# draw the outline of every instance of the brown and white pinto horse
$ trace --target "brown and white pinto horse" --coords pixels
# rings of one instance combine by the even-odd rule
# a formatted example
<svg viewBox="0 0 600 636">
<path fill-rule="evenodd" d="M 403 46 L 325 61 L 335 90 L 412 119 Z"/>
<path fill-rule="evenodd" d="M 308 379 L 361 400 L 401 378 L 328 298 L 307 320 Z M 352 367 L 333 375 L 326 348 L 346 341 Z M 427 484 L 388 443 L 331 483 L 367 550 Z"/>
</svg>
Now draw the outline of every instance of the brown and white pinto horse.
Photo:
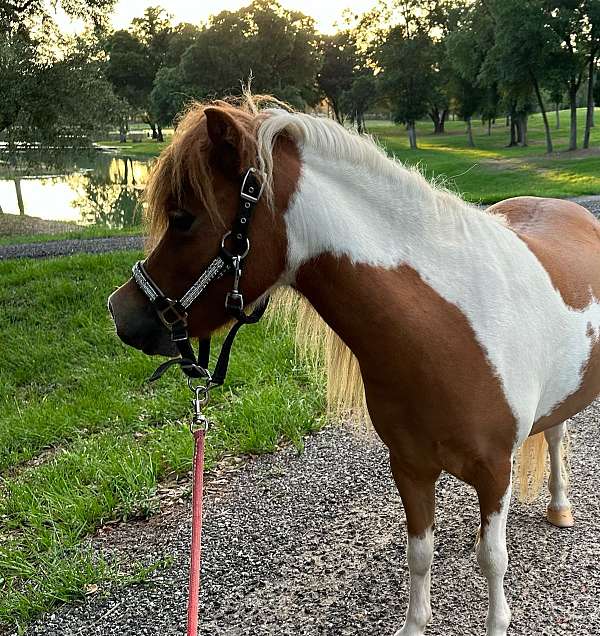
<svg viewBox="0 0 600 636">
<path fill-rule="evenodd" d="M 392 472 L 406 511 L 411 585 L 406 620 L 398 635 L 422 635 L 430 618 L 430 570 L 434 547 L 434 486 L 443 469 L 476 488 L 482 514 L 476 555 L 489 587 L 488 636 L 505 636 L 511 617 L 502 586 L 508 563 L 505 536 L 515 454 L 528 436 L 543 431 L 550 448 L 550 521 L 559 527 L 573 524 L 560 447 L 565 431 L 564 421 L 590 403 L 600 390 L 600 223 L 581 206 L 564 201 L 526 197 L 506 200 L 483 212 L 444 190 L 433 187 L 419 173 L 389 159 L 375 144 L 327 120 L 277 109 L 257 112 L 252 101 L 237 107 L 221 102 L 193 107 L 182 120 L 173 141 L 158 161 L 146 190 L 153 243 L 145 267 L 159 287 L 174 298 L 186 291 L 217 253 L 221 238 L 236 214 L 241 170 L 254 165 L 265 174 L 266 194 L 256 210 L 250 233 L 251 246 L 240 290 L 252 301 L 278 287 L 291 287 L 311 305 L 334 333 L 323 340 L 309 311 L 301 311 L 300 328 L 307 325 L 309 343 L 329 347 L 329 400 L 343 408 L 360 406 L 364 393 L 372 424 L 389 449 Z M 137 285 L 130 280 L 111 296 L 109 303 L 120 338 L 149 354 L 173 354 L 169 336 Z M 232 282 L 221 278 L 190 308 L 189 323 L 192 336 L 205 337 L 228 321 L 222 302 Z"/>
</svg>

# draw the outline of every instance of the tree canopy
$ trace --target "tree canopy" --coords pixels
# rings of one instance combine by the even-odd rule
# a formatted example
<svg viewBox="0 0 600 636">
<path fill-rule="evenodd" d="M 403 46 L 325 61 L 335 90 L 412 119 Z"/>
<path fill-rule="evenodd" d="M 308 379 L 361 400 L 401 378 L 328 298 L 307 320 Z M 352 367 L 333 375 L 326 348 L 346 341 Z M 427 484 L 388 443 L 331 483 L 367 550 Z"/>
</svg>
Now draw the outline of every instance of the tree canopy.
<svg viewBox="0 0 600 636">
<path fill-rule="evenodd" d="M 412 148 L 417 146 L 415 121 L 430 117 L 436 134 L 444 134 L 444 123 L 451 112 L 465 120 L 469 143 L 473 143 L 471 120 L 478 116 L 490 124 L 500 114 L 508 116 L 509 145 L 526 145 L 528 115 L 538 109 L 545 123 L 547 151 L 553 152 L 551 128 L 546 113 L 547 103 L 557 108 L 565 98 L 571 110 L 570 148 L 578 147 L 577 106 L 586 103 L 588 114 L 582 144 L 589 144 L 594 102 L 600 92 L 595 81 L 600 47 L 600 0 L 380 0 L 372 10 L 361 16 L 346 15 L 346 25 L 334 35 L 318 34 L 312 17 L 285 8 L 276 0 L 255 0 L 235 11 L 222 11 L 201 25 L 174 24 L 171 16 L 159 6 L 150 6 L 125 29 L 111 31 L 108 18 L 115 0 L 63 0 L 60 5 L 70 16 L 84 20 L 87 30 L 74 38 L 59 33 L 46 0 L 5 0 L 0 6 L 0 134 L 10 140 L 52 144 L 83 142 L 109 125 L 118 125 L 124 140 L 131 119 L 146 121 L 156 139 L 162 139 L 162 127 L 176 124 L 178 115 L 192 99 L 207 99 L 239 94 L 250 77 L 255 93 L 269 93 L 299 109 L 326 104 L 338 122 L 351 122 L 362 132 L 369 108 L 387 109 L 395 121 L 406 125 Z"/>
</svg>

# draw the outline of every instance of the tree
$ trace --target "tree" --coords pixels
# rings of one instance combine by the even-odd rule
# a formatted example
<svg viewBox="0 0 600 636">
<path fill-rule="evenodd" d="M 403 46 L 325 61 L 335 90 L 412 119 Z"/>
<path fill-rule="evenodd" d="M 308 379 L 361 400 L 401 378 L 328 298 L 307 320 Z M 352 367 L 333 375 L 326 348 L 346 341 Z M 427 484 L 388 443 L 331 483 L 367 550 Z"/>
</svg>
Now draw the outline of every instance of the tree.
<svg viewBox="0 0 600 636">
<path fill-rule="evenodd" d="M 569 150 L 577 150 L 577 95 L 584 76 L 586 65 L 586 29 L 585 2 L 569 0 L 545 0 L 544 5 L 548 25 L 553 30 L 560 43 L 560 51 L 553 61 L 553 65 L 562 71 L 567 90 L 570 110 L 570 129 Z"/>
<path fill-rule="evenodd" d="M 523 100 L 527 101 L 531 90 L 534 93 L 543 119 L 546 139 L 546 149 L 549 154 L 553 151 L 552 137 L 541 90 L 541 85 L 546 77 L 551 60 L 560 56 L 561 49 L 560 42 L 548 24 L 543 4 L 546 0 L 489 0 L 487 4 L 495 24 L 495 40 L 489 54 L 489 62 L 494 65 L 500 85 L 506 92 L 513 103 Z M 522 113 L 517 126 L 526 127 L 526 120 Z M 523 130 L 521 136 L 521 143 L 525 144 L 523 137 Z"/>
<path fill-rule="evenodd" d="M 355 78 L 355 70 L 359 63 L 356 45 L 353 35 L 350 30 L 340 32 L 335 35 L 323 38 L 321 43 L 322 55 L 322 65 L 317 77 L 318 86 L 326 98 L 335 118 L 339 123 L 343 123 L 346 115 L 342 106 L 344 94 L 351 89 Z"/>
<path fill-rule="evenodd" d="M 183 55 L 177 71 L 180 75 L 179 85 L 189 87 L 196 97 L 214 97 L 226 94 L 239 94 L 241 82 L 253 75 L 253 87 L 256 92 L 270 93 L 281 99 L 290 99 L 297 103 L 314 102 L 316 98 L 315 79 L 320 62 L 313 19 L 300 13 L 283 9 L 278 3 L 265 0 L 257 0 L 236 12 L 225 11 L 214 16 Z"/>
<path fill-rule="evenodd" d="M 375 77 L 371 72 L 356 75 L 349 89 L 343 93 L 341 101 L 343 110 L 348 113 L 350 120 L 356 127 L 358 132 L 362 133 L 366 131 L 365 118 L 366 111 L 373 103 L 377 96 L 377 85 Z"/>
<path fill-rule="evenodd" d="M 432 96 L 432 86 L 435 81 L 434 72 L 435 54 L 433 42 L 426 32 L 407 33 L 405 27 L 399 26 L 390 30 L 379 51 L 378 60 L 382 69 L 381 80 L 382 93 L 389 99 L 394 121 L 406 124 L 411 149 L 417 149 L 416 122 L 427 114 Z"/>
<path fill-rule="evenodd" d="M 119 104 L 106 80 L 98 42 L 106 17 L 106 13 L 114 4 L 113 0 L 72 0 L 63 7 L 68 15 L 82 19 L 91 26 L 81 36 L 69 37 L 60 35 L 47 3 L 40 0 L 7 0 L 0 5 L 0 126 L 12 149 L 17 141 L 55 147 L 89 144 L 89 136 L 102 130 L 112 121 Z M 36 28 L 43 23 L 44 29 Z"/>
<path fill-rule="evenodd" d="M 159 70 L 154 81 L 154 85 L 150 97 L 150 108 L 156 120 L 160 126 L 165 126 L 175 121 L 178 114 L 184 110 L 186 103 L 190 101 L 195 97 L 193 89 L 182 83 L 182 78 L 177 68 L 169 67 L 164 67 Z"/>
<path fill-rule="evenodd" d="M 136 112 L 145 113 L 149 110 L 149 96 L 151 92 L 156 71 L 148 62 L 146 48 L 140 40 L 127 30 L 119 30 L 112 34 L 106 44 L 108 54 L 107 75 L 116 93 L 127 106 L 122 113 L 120 124 L 121 141 L 125 141 L 129 118 Z"/>
<path fill-rule="evenodd" d="M 590 139 L 591 129 L 594 124 L 594 90 L 597 64 L 600 51 L 600 2 L 597 0 L 584 0 L 584 8 L 588 30 L 587 33 L 587 72 L 588 76 L 586 108 L 586 121 L 583 144 L 583 148 L 588 148 Z"/>
<path fill-rule="evenodd" d="M 455 78 L 452 82 L 453 94 L 458 103 L 459 115 L 466 121 L 469 144 L 473 144 L 471 121 L 476 112 L 480 113 L 483 121 L 488 123 L 488 135 L 491 134 L 491 124 L 497 114 L 499 100 L 497 79 L 495 73 L 483 72 L 485 62 L 494 44 L 494 24 L 490 12 L 476 4 L 459 7 L 453 17 L 453 22 L 444 40 L 448 58 Z"/>
</svg>

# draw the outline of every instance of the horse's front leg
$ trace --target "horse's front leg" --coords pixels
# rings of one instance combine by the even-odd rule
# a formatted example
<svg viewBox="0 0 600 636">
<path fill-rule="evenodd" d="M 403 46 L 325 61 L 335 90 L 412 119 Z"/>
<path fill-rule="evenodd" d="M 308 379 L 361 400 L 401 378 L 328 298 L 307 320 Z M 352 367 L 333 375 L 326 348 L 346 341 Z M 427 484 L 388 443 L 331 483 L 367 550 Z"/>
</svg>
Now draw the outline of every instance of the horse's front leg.
<svg viewBox="0 0 600 636">
<path fill-rule="evenodd" d="M 506 527 L 511 495 L 512 461 L 508 460 L 484 466 L 479 479 L 474 483 L 479 499 L 481 514 L 481 526 L 476 551 L 477 559 L 483 573 L 487 580 L 489 597 L 489 605 L 487 619 L 487 636 L 506 636 L 511 618 L 511 613 L 504 593 L 504 579 L 508 564 L 508 554 L 506 544 Z"/>
<path fill-rule="evenodd" d="M 434 531 L 435 483 L 440 473 L 418 477 L 414 474 L 407 474 L 404 462 L 391 453 L 390 460 L 394 479 L 403 502 L 406 515 L 408 532 L 407 545 L 407 559 L 410 577 L 410 595 L 405 623 L 395 636 L 420 636 L 424 634 L 427 625 L 431 619 L 430 590 L 430 572 L 434 549 Z"/>
</svg>

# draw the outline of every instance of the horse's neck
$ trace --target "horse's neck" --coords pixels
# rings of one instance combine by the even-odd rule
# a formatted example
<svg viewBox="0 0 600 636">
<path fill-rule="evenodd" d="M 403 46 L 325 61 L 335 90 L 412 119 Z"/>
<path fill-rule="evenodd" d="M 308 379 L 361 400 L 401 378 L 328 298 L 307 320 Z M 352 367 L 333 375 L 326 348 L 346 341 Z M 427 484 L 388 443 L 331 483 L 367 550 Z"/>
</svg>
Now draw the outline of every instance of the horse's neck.
<svg viewBox="0 0 600 636">
<path fill-rule="evenodd" d="M 387 269 L 394 269 L 400 264 L 409 264 L 420 273 L 437 263 L 460 254 L 466 243 L 473 247 L 479 240 L 482 253 L 488 250 L 489 244 L 498 240 L 498 235 L 509 231 L 495 218 L 476 208 L 472 208 L 459 198 L 445 191 L 433 188 L 421 175 L 394 165 L 383 174 L 363 169 L 360 165 L 325 160 L 309 152 L 304 154 L 302 174 L 294 202 L 286 215 L 288 242 L 288 259 L 292 279 L 297 267 L 325 253 L 348 257 L 351 262 Z"/>
</svg>

